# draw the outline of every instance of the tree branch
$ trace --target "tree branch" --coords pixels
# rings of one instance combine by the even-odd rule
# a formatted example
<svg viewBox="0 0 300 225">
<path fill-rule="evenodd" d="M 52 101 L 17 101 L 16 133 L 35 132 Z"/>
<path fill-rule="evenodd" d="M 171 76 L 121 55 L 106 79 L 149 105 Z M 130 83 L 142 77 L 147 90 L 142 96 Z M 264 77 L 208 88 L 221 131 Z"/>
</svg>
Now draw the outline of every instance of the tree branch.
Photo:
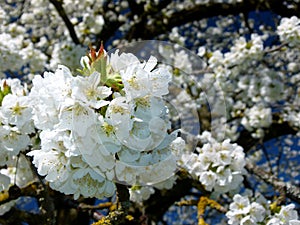
<svg viewBox="0 0 300 225">
<path fill-rule="evenodd" d="M 146 38 L 142 36 L 147 32 L 148 25 L 147 25 L 149 16 L 151 18 L 159 17 L 158 18 L 162 19 L 163 15 L 160 10 L 164 8 L 172 2 L 171 0 L 163 0 L 156 4 L 152 3 L 154 2 L 150 2 L 147 10 L 137 14 L 140 15 L 139 20 L 140 21 L 133 25 L 126 35 L 125 39 L 126 39 L 130 41 L 136 38 L 140 38 L 144 39 Z M 159 20 L 159 23 L 162 23 L 162 20 Z M 147 34 L 152 36 L 153 37 L 155 36 L 151 34 Z"/>
<path fill-rule="evenodd" d="M 109 7 L 110 4 L 114 4 L 113 1 L 105 1 L 102 8 L 103 8 L 103 14 L 104 24 L 102 29 L 99 34 L 96 34 L 96 41 L 98 41 L 97 45 L 96 43 L 96 48 L 99 49 L 102 41 L 105 43 L 111 38 L 114 37 L 114 36 L 118 29 L 120 27 L 125 23 L 118 20 L 116 20 L 112 21 L 110 17 L 109 17 L 104 13 L 108 11 L 108 10 L 112 10 Z M 130 16 L 131 15 L 126 15 L 126 17 Z"/>
<path fill-rule="evenodd" d="M 251 132 L 244 130 L 242 131 L 237 143 L 243 147 L 245 152 L 247 152 L 254 146 L 262 142 L 265 142 L 272 139 L 285 135 L 292 134 L 296 134 L 296 130 L 292 127 L 287 122 L 281 123 L 277 123 L 273 122 L 273 123 L 267 130 L 263 140 L 256 139 L 251 136 Z M 294 185 L 284 182 L 280 180 L 271 173 L 267 172 L 263 170 L 258 166 L 252 164 L 248 162 L 246 165 L 246 168 L 250 173 L 255 175 L 267 183 L 273 186 L 276 190 L 285 192 L 287 197 L 296 202 L 300 204 L 300 189 Z"/>
<path fill-rule="evenodd" d="M 279 15 L 289 17 L 293 15 L 299 14 L 299 4 L 295 4 L 295 8 L 289 8 L 283 4 L 283 1 L 273 0 L 268 0 L 264 1 L 258 0 L 245 0 L 239 3 L 231 4 L 221 3 L 199 4 L 189 9 L 184 9 L 177 11 L 173 13 L 168 17 L 161 13 L 153 14 L 154 22 L 150 25 L 146 26 L 145 21 L 142 20 L 138 23 L 133 26 L 129 32 L 128 31 L 130 39 L 136 38 L 149 39 L 171 30 L 174 27 L 186 24 L 187 23 L 200 20 L 206 18 L 210 18 L 218 16 L 238 15 L 238 14 L 242 13 L 246 14 L 252 11 L 258 10 L 263 11 L 271 11 Z M 163 23 L 164 20 L 167 20 L 167 23 Z"/>
<path fill-rule="evenodd" d="M 60 0 L 49 0 L 54 6 L 56 9 L 58 13 L 63 20 L 70 34 L 71 39 L 72 39 L 75 44 L 80 44 L 80 42 L 78 38 L 73 25 L 69 19 L 62 5 L 62 1 Z"/>
<path fill-rule="evenodd" d="M 279 191 L 283 191 L 282 190 L 286 193 L 286 197 L 287 197 L 294 201 L 298 203 L 300 203 L 300 191 L 299 187 L 296 186 L 285 182 L 280 180 L 274 176 L 274 175 L 263 170 L 259 167 L 248 162 L 246 165 L 246 168 L 250 173 L 255 175 L 267 183 L 272 185 L 273 187 Z"/>
</svg>

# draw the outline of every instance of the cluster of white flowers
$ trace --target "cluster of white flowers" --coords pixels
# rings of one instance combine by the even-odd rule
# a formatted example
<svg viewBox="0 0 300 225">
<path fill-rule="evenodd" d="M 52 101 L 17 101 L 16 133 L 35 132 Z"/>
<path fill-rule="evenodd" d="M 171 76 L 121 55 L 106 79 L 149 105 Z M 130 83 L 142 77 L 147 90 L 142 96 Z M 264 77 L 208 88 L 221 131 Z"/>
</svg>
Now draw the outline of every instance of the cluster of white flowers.
<svg viewBox="0 0 300 225">
<path fill-rule="evenodd" d="M 81 62 L 83 67 L 82 72 L 85 76 L 74 76 L 66 66 L 59 66 L 55 73 L 46 72 L 43 76 L 36 76 L 33 80 L 33 86 L 30 93 L 31 105 L 33 109 L 33 118 L 35 126 L 40 129 L 41 149 L 32 151 L 28 155 L 33 156 L 33 162 L 38 169 L 38 174 L 43 175 L 53 189 L 58 190 L 66 194 L 74 194 L 76 199 L 80 195 L 87 197 L 94 197 L 111 196 L 115 189 L 114 182 L 124 182 L 131 185 L 141 185 L 158 183 L 172 177 L 176 168 L 176 158 L 172 151 L 172 142 L 178 139 L 176 131 L 168 133 L 171 126 L 163 96 L 168 93 L 168 84 L 171 80 L 171 75 L 167 69 L 157 67 L 157 61 L 153 56 L 146 62 L 141 62 L 132 54 L 124 54 L 119 55 L 117 51 L 109 56 L 102 49 L 97 53 L 92 49 L 90 55 L 82 58 Z"/>
<path fill-rule="evenodd" d="M 18 155 L 20 151 L 25 150 L 30 143 L 30 134 L 34 132 L 34 127 L 31 119 L 32 117 L 29 97 L 27 95 L 27 86 L 22 86 L 20 80 L 16 79 L 2 79 L 0 86 L 0 101 L 1 105 L 0 110 L 0 119 L 1 123 L 0 130 L 0 166 L 6 165 L 12 157 Z"/>
<path fill-rule="evenodd" d="M 279 36 L 281 41 L 284 42 L 288 43 L 291 46 L 295 46 L 299 44 L 300 42 L 300 20 L 298 17 L 294 16 L 290 17 L 292 18 L 282 18 L 280 22 L 280 24 L 277 28 L 277 32 Z"/>
<path fill-rule="evenodd" d="M 286 111 L 284 116 L 284 120 L 288 121 L 290 123 L 294 126 L 296 127 L 300 127 L 300 112 L 292 109 L 290 107 L 286 107 Z"/>
<path fill-rule="evenodd" d="M 251 108 L 247 108 L 244 113 L 246 115 L 242 118 L 241 123 L 247 130 L 251 131 L 255 130 L 256 131 L 252 133 L 252 136 L 256 138 L 260 138 L 264 136 L 264 132 L 263 128 L 268 128 L 272 123 L 272 113 L 271 108 L 267 108 L 262 105 L 255 105 Z"/>
<path fill-rule="evenodd" d="M 284 88 L 280 75 L 264 67 L 259 68 L 263 70 L 265 75 L 263 78 L 257 74 L 256 70 L 260 67 L 255 67 L 256 63 L 261 59 L 264 54 L 264 48 L 263 43 L 264 37 L 253 33 L 248 41 L 244 36 L 239 38 L 233 42 L 233 46 L 228 48 L 230 49 L 224 53 L 219 50 L 211 52 L 206 48 L 202 47 L 198 49 L 198 55 L 202 58 L 207 59 L 208 64 L 207 66 L 208 72 L 205 72 L 199 90 L 205 90 L 200 92 L 199 97 L 205 100 L 201 104 L 205 106 L 208 102 L 213 115 L 212 128 L 220 136 L 216 139 L 223 140 L 224 136 L 234 141 L 239 137 L 238 128 L 242 125 L 241 120 L 244 123 L 249 120 L 248 113 L 251 114 L 255 109 L 249 111 L 248 107 L 261 104 L 263 108 L 268 108 L 266 104 L 283 99 L 282 93 Z M 251 123 L 247 128 L 255 136 L 260 136 L 256 134 L 258 127 L 249 127 L 256 124 Z M 231 122 L 227 123 L 229 119 Z"/>
<path fill-rule="evenodd" d="M 65 65 L 71 68 L 78 68 L 80 56 L 84 54 L 82 46 L 71 44 L 73 42 L 59 14 L 52 3 L 47 1 L 35 0 L 24 2 L 17 0 L 15 1 L 10 1 L 0 6 L 0 31 L 1 35 L 0 51 L 3 56 L 0 60 L 1 65 L 0 72 L 0 76 L 4 78 L 4 73 L 11 72 L 18 72 L 23 75 L 33 75 L 41 73 L 45 68 L 53 70 L 56 68 L 58 63 Z M 68 0 L 62 2 L 63 9 L 67 14 L 74 27 L 77 37 L 81 39 L 81 43 L 87 44 L 93 42 L 96 34 L 100 32 L 104 23 L 102 16 L 103 12 L 99 13 L 102 9 L 103 4 L 103 0 L 91 1 Z M 18 23 L 11 23 L 17 19 L 18 17 Z M 98 11 L 96 16 L 94 10 Z"/>
<path fill-rule="evenodd" d="M 218 76 L 227 75 L 231 73 L 230 69 L 236 66 L 240 67 L 244 67 L 251 63 L 253 59 L 254 60 L 261 59 L 263 51 L 263 42 L 262 37 L 256 34 L 252 34 L 250 39 L 248 42 L 244 37 L 240 37 L 234 44 L 230 49 L 230 51 L 223 54 L 221 51 L 215 51 L 209 59 L 209 65 L 214 71 Z"/>
<path fill-rule="evenodd" d="M 278 225 L 300 225 L 300 220 L 298 220 L 298 215 L 294 204 L 290 204 L 285 206 L 281 206 L 277 213 L 275 209 L 271 209 L 267 200 L 261 195 L 257 195 L 253 197 L 247 195 L 243 196 L 239 194 L 235 194 L 233 198 L 233 202 L 229 205 L 229 210 L 226 214 L 228 219 L 228 224 L 237 225 L 255 224 Z"/>
<path fill-rule="evenodd" d="M 248 59 L 253 59 L 257 60 L 261 58 L 262 57 L 263 43 L 262 37 L 256 34 L 251 34 L 251 39 L 247 42 L 245 38 L 241 37 L 235 41 L 234 45 L 231 47 L 229 52 L 224 54 L 224 63 L 229 67 L 237 65 L 243 63 L 247 62 L 251 63 L 251 60 Z"/>
<path fill-rule="evenodd" d="M 81 22 L 80 21 L 76 27 L 76 32 L 77 30 L 79 34 L 83 34 L 88 31 L 93 34 L 97 34 L 101 31 L 104 24 L 104 20 L 102 15 L 92 15 L 88 12 L 83 14 L 83 18 Z M 73 21 L 73 23 L 78 21 L 78 18 L 74 18 Z M 77 4 L 79 3 L 78 1 L 73 1 L 76 3 L 71 3 L 73 4 Z"/>
<path fill-rule="evenodd" d="M 141 186 L 137 187 L 134 187 L 129 190 L 130 194 L 130 200 L 134 202 L 140 203 L 144 201 L 145 200 L 149 199 L 149 198 L 155 191 L 153 187 L 149 186 Z"/>
<path fill-rule="evenodd" d="M 300 224 L 300 220 L 298 220 L 298 214 L 295 208 L 295 205 L 293 204 L 288 204 L 290 205 L 282 206 L 279 212 L 274 214 L 275 215 L 271 216 L 267 223 L 267 225 L 298 225 Z"/>
<path fill-rule="evenodd" d="M 13 37 L 10 33 L 1 33 L 0 36 L 1 41 L 0 46 L 0 51 L 3 56 L 0 59 L 1 66 L 0 71 L 0 76 L 5 77 L 4 73 L 8 73 L 21 72 L 27 64 L 29 66 L 29 70 L 24 72 L 28 73 L 41 70 L 44 68 L 43 65 L 47 57 L 40 51 L 34 48 L 32 44 L 25 43 L 22 36 Z M 26 47 L 23 46 L 26 45 Z"/>
<path fill-rule="evenodd" d="M 23 155 L 19 155 L 20 152 L 27 149 L 31 142 L 30 134 L 34 133 L 34 126 L 33 126 L 31 110 L 26 86 L 22 86 L 20 80 L 16 79 L 2 79 L 0 82 L 0 153 L 0 168 L 4 167 L 0 171 L 0 191 L 8 190 L 11 185 L 16 184 L 20 187 L 22 187 L 29 182 L 34 180 L 27 160 Z M 0 206 L 0 215 L 2 215 L 9 210 L 17 202 L 14 200 Z M 17 164 L 19 168 L 15 168 Z M 17 169 L 19 173 L 16 173 Z"/>
<path fill-rule="evenodd" d="M 186 37 L 185 37 L 181 35 L 180 35 L 178 27 L 174 27 L 170 33 L 169 36 L 170 40 L 174 42 L 175 43 L 179 43 L 177 44 L 183 45 L 186 39 Z"/>
<path fill-rule="evenodd" d="M 259 222 L 263 222 L 266 216 L 270 213 L 268 209 L 268 205 L 266 199 L 261 195 L 257 195 L 254 199 L 250 199 L 254 201 L 252 202 L 251 202 L 248 196 L 243 196 L 239 194 L 235 194 L 233 198 L 233 202 L 229 205 L 229 210 L 226 214 L 227 218 L 229 219 L 228 224 L 236 225 L 241 224 L 258 224 Z"/>
<path fill-rule="evenodd" d="M 224 113 L 217 126 L 218 133 L 223 133 L 233 141 L 237 139 L 240 133 L 238 131 L 241 126 L 250 131 L 253 137 L 260 138 L 264 135 L 264 128 L 268 128 L 272 122 L 272 113 L 280 107 L 281 102 L 286 100 L 292 91 L 286 75 L 279 70 L 273 68 L 260 62 L 262 57 L 266 55 L 267 51 L 264 47 L 264 41 L 266 37 L 263 35 L 252 34 L 249 40 L 241 36 L 234 42 L 232 47 L 225 46 L 225 53 L 218 49 L 210 53 L 207 47 L 198 49 L 198 55 L 203 58 L 207 59 L 209 72 L 205 72 L 204 77 L 201 81 L 201 89 L 205 90 L 203 96 L 208 100 L 211 110 L 216 107 L 213 103 L 217 101 L 215 96 L 221 96 L 217 99 L 224 99 L 226 106 L 226 112 L 230 112 L 230 114 Z M 297 111 L 295 107 L 291 108 L 287 107 L 286 120 L 295 124 L 299 121 Z M 216 84 L 220 84 L 221 90 L 214 88 L 215 94 L 209 92 Z M 273 56 L 269 58 L 265 57 L 272 64 L 271 60 Z M 286 65 L 278 63 L 277 67 Z M 294 103 L 289 102 L 288 105 L 294 105 Z M 279 56 L 277 54 L 274 58 Z M 227 126 L 223 125 L 225 122 Z"/>
<path fill-rule="evenodd" d="M 243 180 L 243 175 L 245 172 L 244 168 L 245 164 L 245 155 L 242 147 L 236 144 L 231 144 L 229 139 L 225 140 L 221 143 L 215 140 L 209 132 L 204 132 L 200 138 L 204 144 L 202 148 L 197 148 L 198 154 L 194 153 L 188 154 L 182 156 L 182 166 L 186 167 L 189 173 L 197 177 L 206 190 L 210 191 L 214 191 L 216 193 L 224 193 L 233 190 L 237 189 Z"/>
</svg>

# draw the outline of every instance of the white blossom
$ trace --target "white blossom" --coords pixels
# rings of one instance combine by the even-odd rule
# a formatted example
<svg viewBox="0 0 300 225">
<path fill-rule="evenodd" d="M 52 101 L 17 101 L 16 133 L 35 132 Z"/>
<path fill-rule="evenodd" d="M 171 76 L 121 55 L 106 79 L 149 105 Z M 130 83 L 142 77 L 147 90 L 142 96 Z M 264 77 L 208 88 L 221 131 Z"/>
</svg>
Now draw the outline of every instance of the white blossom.
<svg viewBox="0 0 300 225">
<path fill-rule="evenodd" d="M 137 186 L 129 189 L 130 195 L 130 200 L 138 203 L 143 201 L 149 199 L 149 198 L 155 191 L 153 187 L 149 186 L 145 186 L 139 187 Z"/>
<path fill-rule="evenodd" d="M 277 28 L 277 32 L 281 40 L 281 41 L 290 43 L 288 44 L 292 46 L 299 44 L 300 32 L 300 27 L 299 22 L 300 24 L 299 18 L 295 17 L 297 16 L 293 16 L 290 18 L 282 18 L 280 22 L 280 24 Z"/>
<path fill-rule="evenodd" d="M 192 174 L 199 178 L 199 180 L 206 190 L 210 191 L 214 191 L 218 193 L 224 193 L 228 191 L 236 189 L 242 181 L 243 179 L 242 175 L 244 174 L 245 159 L 245 155 L 241 146 L 239 146 L 236 144 L 231 144 L 229 139 L 224 140 L 222 143 L 217 142 L 208 132 L 204 132 L 200 139 L 205 143 L 202 148 L 197 149 L 199 154 L 193 153 L 187 153 L 190 155 L 183 155 L 182 160 L 183 166 Z"/>
<path fill-rule="evenodd" d="M 249 109 L 246 109 L 245 111 L 245 115 L 242 120 L 241 123 L 246 129 L 250 131 L 254 130 L 258 131 L 256 134 L 252 135 L 258 138 L 263 136 L 263 130 L 260 128 L 266 128 L 270 126 L 272 122 L 272 115 L 271 108 L 265 108 L 264 106 L 260 105 L 256 105 Z M 262 131 L 262 135 L 261 133 Z"/>
<path fill-rule="evenodd" d="M 85 76 L 73 76 L 70 70 L 64 66 L 59 66 L 55 73 L 45 73 L 43 79 L 40 75 L 33 79 L 33 86 L 30 95 L 33 110 L 35 126 L 40 129 L 41 148 L 27 154 L 33 157 L 33 162 L 37 168 L 40 175 L 44 176 L 52 188 L 67 194 L 74 194 L 75 199 L 82 195 L 86 197 L 112 196 L 115 190 L 114 182 L 122 182 L 132 185 L 151 185 L 162 182 L 173 176 L 176 169 L 176 158 L 172 150 L 176 148 L 172 142 L 177 139 L 178 132 L 167 133 L 171 125 L 167 115 L 167 108 L 162 96 L 168 94 L 168 84 L 171 79 L 171 74 L 166 70 L 161 68 L 155 69 L 157 62 L 156 57 L 151 57 L 147 62 L 140 62 L 133 54 L 124 54 L 118 55 L 118 51 L 110 57 L 104 52 L 94 54 L 104 54 L 101 59 L 90 55 L 90 58 L 83 57 L 81 62 Z M 125 86 L 121 93 L 114 85 L 120 82 Z M 99 64 L 89 60 L 107 60 Z M 101 78 L 105 76 L 108 80 Z"/>
</svg>

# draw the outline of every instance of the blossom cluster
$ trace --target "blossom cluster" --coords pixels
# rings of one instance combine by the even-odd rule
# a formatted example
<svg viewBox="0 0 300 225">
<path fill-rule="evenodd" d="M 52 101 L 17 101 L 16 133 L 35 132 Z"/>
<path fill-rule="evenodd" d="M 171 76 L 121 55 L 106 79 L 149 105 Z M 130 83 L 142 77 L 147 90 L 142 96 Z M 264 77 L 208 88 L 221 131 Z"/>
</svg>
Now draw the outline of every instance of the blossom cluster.
<svg viewBox="0 0 300 225">
<path fill-rule="evenodd" d="M 197 148 L 197 153 L 193 153 L 187 154 L 182 156 L 182 163 L 186 168 L 190 174 L 197 177 L 200 182 L 204 187 L 208 191 L 213 191 L 217 193 L 224 193 L 233 190 L 237 189 L 243 180 L 244 169 L 245 163 L 245 155 L 242 147 L 236 144 L 232 144 L 229 139 L 224 140 L 223 142 L 219 142 L 212 137 L 211 133 L 205 131 L 200 138 L 204 144 L 202 148 Z"/>
<path fill-rule="evenodd" d="M 280 20 L 280 24 L 277 28 L 277 32 L 279 36 L 281 41 L 284 42 L 289 43 L 290 46 L 295 46 L 299 44 L 300 40 L 300 21 L 298 17 L 294 16 L 290 17 L 292 18 L 282 18 L 281 22 Z"/>
<path fill-rule="evenodd" d="M 244 113 L 246 115 L 242 118 L 241 123 L 247 130 L 251 131 L 255 130 L 255 132 L 251 135 L 254 137 L 258 138 L 263 137 L 264 133 L 263 127 L 264 128 L 265 128 L 269 127 L 272 123 L 272 115 L 271 108 L 265 108 L 264 106 L 260 105 L 256 105 L 251 108 L 246 109 Z"/>
<path fill-rule="evenodd" d="M 230 49 L 230 51 L 223 53 L 220 51 L 215 51 L 209 59 L 209 66 L 213 69 L 217 76 L 227 75 L 235 76 L 234 72 L 236 72 L 231 68 L 238 66 L 237 68 L 244 67 L 248 64 L 252 65 L 251 64 L 252 60 L 262 58 L 263 42 L 262 37 L 256 34 L 252 34 L 250 40 L 247 41 L 244 37 L 240 37 L 239 39 L 235 41 L 234 45 Z M 224 72 L 227 70 L 226 74 Z"/>
<path fill-rule="evenodd" d="M 0 94 L 0 119 L 1 123 L 0 130 L 0 150 L 0 166 L 6 165 L 11 161 L 12 157 L 18 155 L 21 151 L 26 149 L 31 142 L 30 138 L 30 134 L 35 132 L 33 124 L 31 119 L 32 117 L 32 110 L 30 106 L 30 100 L 27 94 L 27 87 L 21 85 L 20 79 L 1 79 Z"/>
<path fill-rule="evenodd" d="M 261 59 L 266 54 L 264 46 L 265 37 L 257 34 L 252 34 L 248 39 L 241 37 L 234 41 L 232 46 L 227 49 L 224 53 L 220 50 L 209 52 L 208 48 L 203 46 L 198 49 L 198 55 L 202 58 L 207 60 L 207 67 L 209 71 L 204 73 L 204 77 L 201 81 L 201 85 L 200 90 L 205 90 L 204 98 L 207 98 L 211 109 L 220 108 L 220 99 L 222 99 L 226 106 L 226 112 L 216 121 L 218 133 L 222 133 L 233 141 L 237 139 L 239 135 L 238 129 L 243 128 L 249 131 L 254 138 L 260 138 L 264 136 L 264 129 L 266 129 L 273 123 L 273 109 L 278 106 L 279 102 L 287 98 L 288 91 L 289 87 L 284 74 L 260 63 Z M 296 121 L 290 116 L 286 116 L 291 120 Z M 213 88 L 216 93 L 210 94 Z M 294 115 L 290 111 L 288 115 Z M 260 73 L 264 74 L 263 78 Z M 214 104 L 217 100 L 219 102 Z"/>
<path fill-rule="evenodd" d="M 298 220 L 298 215 L 294 204 L 290 204 L 285 206 L 278 206 L 273 209 L 270 206 L 268 201 L 261 195 L 257 195 L 253 197 L 246 195 L 235 194 L 233 198 L 233 202 L 229 205 L 229 210 L 226 214 L 228 219 L 228 224 L 236 225 L 245 224 L 251 224 L 282 225 L 295 225 L 300 224 L 300 220 Z"/>
<path fill-rule="evenodd" d="M 78 55 L 84 51 L 83 47 L 78 43 L 74 44 L 73 40 L 71 39 L 63 21 L 52 3 L 47 1 L 37 0 L 28 1 L 24 2 L 17 0 L 15 1 L 10 1 L 0 5 L 0 29 L 1 37 L 0 50 L 4 57 L 1 57 L 0 61 L 2 65 L 0 69 L 0 76 L 3 77 L 9 73 L 18 73 L 21 75 L 33 75 L 42 73 L 46 69 L 56 70 L 58 63 L 66 65 L 71 68 L 75 68 L 79 67 Z M 101 31 L 104 23 L 101 13 L 95 16 L 94 10 L 100 10 L 103 5 L 103 0 L 81 2 L 78 0 L 71 0 L 69 1 L 63 1 L 62 5 L 63 9 L 67 13 L 71 23 L 75 29 L 75 35 L 81 38 L 81 42 L 85 44 L 91 43 L 96 33 Z M 72 57 L 61 57 L 62 52 L 66 54 L 72 55 Z M 18 17 L 18 23 L 11 22 L 16 20 Z M 63 48 L 64 51 L 57 52 Z"/>
<path fill-rule="evenodd" d="M 16 184 L 20 187 L 22 187 L 34 179 L 29 166 L 29 163 L 24 155 L 20 155 L 20 153 L 25 151 L 31 143 L 31 136 L 35 131 L 32 119 L 32 110 L 30 106 L 30 100 L 28 96 L 28 90 L 26 85 L 21 85 L 20 79 L 2 79 L 0 82 L 0 153 L 0 191 L 8 190 L 12 184 Z M 13 200 L 0 206 L 0 215 L 2 215 L 8 211 L 15 204 L 17 200 Z M 18 173 L 16 173 L 16 164 L 18 164 Z"/>
<path fill-rule="evenodd" d="M 4 56 L 0 58 L 1 67 L 0 70 L 0 77 L 5 77 L 5 73 L 9 72 L 11 73 L 24 71 L 22 72 L 27 73 L 44 70 L 44 64 L 46 57 L 42 52 L 34 47 L 31 43 L 27 43 L 22 36 L 15 37 L 8 33 L 1 33 L 0 36 L 1 41 L 0 46 L 0 51 Z M 24 70 L 25 65 L 29 66 Z M 22 47 L 25 45 L 27 47 Z"/>
<path fill-rule="evenodd" d="M 168 84 L 171 80 L 171 74 L 167 69 L 158 67 L 156 58 L 152 57 L 146 62 L 141 62 L 132 54 L 123 53 L 119 55 L 117 51 L 109 56 L 101 48 L 98 53 L 92 48 L 90 55 L 81 58 L 83 76 L 74 76 L 66 66 L 59 66 L 55 73 L 47 72 L 43 76 L 36 76 L 33 80 L 33 86 L 29 95 L 33 112 L 33 120 L 36 127 L 40 130 L 41 149 L 31 151 L 28 155 L 33 157 L 33 162 L 37 168 L 40 175 L 44 176 L 52 188 L 67 194 L 74 194 L 76 199 L 80 194 L 86 197 L 96 197 L 111 196 L 115 189 L 114 182 L 122 182 L 132 185 L 149 185 L 161 182 L 173 176 L 176 166 L 176 158 L 172 151 L 172 142 L 178 138 L 177 131 L 169 132 L 171 126 L 163 96 L 168 93 Z"/>
</svg>

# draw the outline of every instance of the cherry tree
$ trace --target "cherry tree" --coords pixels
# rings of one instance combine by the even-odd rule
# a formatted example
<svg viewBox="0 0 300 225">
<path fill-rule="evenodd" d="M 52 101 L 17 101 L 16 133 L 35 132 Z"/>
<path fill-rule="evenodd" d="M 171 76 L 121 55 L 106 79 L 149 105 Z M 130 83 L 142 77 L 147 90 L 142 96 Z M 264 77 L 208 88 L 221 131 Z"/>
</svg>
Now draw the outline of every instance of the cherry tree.
<svg viewBox="0 0 300 225">
<path fill-rule="evenodd" d="M 5 0 L 0 5 L 0 80 L 0 224 L 235 224 L 286 224 L 291 225 L 300 224 L 298 217 L 300 198 L 299 136 L 300 122 L 300 68 L 299 64 L 300 22 L 298 1 L 212 0 L 109 1 L 99 0 Z"/>
</svg>

